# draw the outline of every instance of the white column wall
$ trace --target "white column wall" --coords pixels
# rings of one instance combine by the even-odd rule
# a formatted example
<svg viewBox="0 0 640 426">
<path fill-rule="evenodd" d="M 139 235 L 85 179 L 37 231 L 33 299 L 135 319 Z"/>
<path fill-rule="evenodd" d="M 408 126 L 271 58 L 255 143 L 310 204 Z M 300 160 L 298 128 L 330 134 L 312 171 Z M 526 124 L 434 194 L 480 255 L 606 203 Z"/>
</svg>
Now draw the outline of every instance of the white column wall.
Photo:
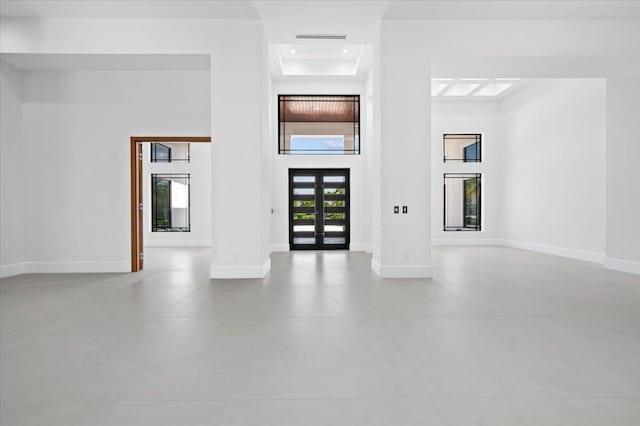
<svg viewBox="0 0 640 426">
<path fill-rule="evenodd" d="M 246 33 L 240 35 L 229 46 L 221 46 L 216 57 L 225 60 L 212 60 L 212 160 L 212 245 L 211 278 L 262 278 L 270 270 L 264 221 L 268 221 L 270 215 L 263 198 L 263 167 L 267 167 L 263 160 L 263 104 L 264 96 L 262 28 L 258 25 L 246 29 Z"/>
<path fill-rule="evenodd" d="M 607 84 L 607 134 L 606 157 L 607 168 L 606 179 L 606 250 L 605 267 L 640 274 L 640 215 L 640 167 L 640 144 L 638 135 L 640 135 L 640 71 L 636 70 L 627 76 L 608 79 Z"/>
<path fill-rule="evenodd" d="M 432 276 L 431 257 L 431 217 L 430 110 L 430 68 L 426 50 L 413 36 L 413 31 L 406 31 L 403 22 L 383 21 L 381 31 L 381 131 L 380 152 L 381 182 L 381 210 L 380 223 L 373 224 L 380 227 L 380 248 L 373 251 L 372 267 L 377 274 L 384 277 L 428 277 Z M 393 214 L 394 205 L 408 206 L 408 214 Z"/>
<path fill-rule="evenodd" d="M 23 272 L 24 252 L 24 187 L 22 175 L 24 168 L 24 146 L 22 136 L 22 72 L 8 64 L 0 61 L 0 182 L 2 198 L 0 205 L 0 277 L 15 275 Z"/>
</svg>

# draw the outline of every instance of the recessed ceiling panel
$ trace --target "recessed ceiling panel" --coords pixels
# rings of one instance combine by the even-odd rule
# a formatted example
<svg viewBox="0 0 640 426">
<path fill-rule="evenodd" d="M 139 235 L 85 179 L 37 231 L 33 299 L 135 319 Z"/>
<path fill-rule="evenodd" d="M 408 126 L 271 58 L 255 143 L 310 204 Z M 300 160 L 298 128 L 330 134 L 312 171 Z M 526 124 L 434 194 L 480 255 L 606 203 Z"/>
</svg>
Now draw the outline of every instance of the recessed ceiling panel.
<svg viewBox="0 0 640 426">
<path fill-rule="evenodd" d="M 278 45 L 276 48 L 281 70 L 283 75 L 356 75 L 361 59 L 363 48 L 361 45 L 350 45 L 339 43 L 330 43 L 326 44 L 300 45 Z"/>
<path fill-rule="evenodd" d="M 436 96 L 440 94 L 448 85 L 447 83 L 437 82 L 433 82 L 431 86 L 431 94 L 432 96 Z"/>
<path fill-rule="evenodd" d="M 431 79 L 431 91 L 432 97 L 441 99 L 446 98 L 484 99 L 489 98 L 496 98 L 500 99 L 521 87 L 529 81 L 518 78 L 482 78 L 478 77 L 470 78 L 445 78 L 440 77 Z"/>
<path fill-rule="evenodd" d="M 480 84 L 474 83 L 458 83 L 451 85 L 444 94 L 444 96 L 465 96 L 469 94 L 481 85 Z"/>
<path fill-rule="evenodd" d="M 496 96 L 508 89 L 513 85 L 510 83 L 490 83 L 485 85 L 479 90 L 473 96 Z"/>
</svg>

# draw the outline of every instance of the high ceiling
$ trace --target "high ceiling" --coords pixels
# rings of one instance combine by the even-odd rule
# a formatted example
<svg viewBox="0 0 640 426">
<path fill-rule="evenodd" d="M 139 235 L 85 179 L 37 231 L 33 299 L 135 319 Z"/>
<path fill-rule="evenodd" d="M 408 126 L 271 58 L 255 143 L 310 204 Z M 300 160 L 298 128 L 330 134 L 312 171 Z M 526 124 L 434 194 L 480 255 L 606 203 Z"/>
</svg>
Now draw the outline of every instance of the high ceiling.
<svg viewBox="0 0 640 426">
<path fill-rule="evenodd" d="M 340 20 L 344 17 L 359 17 L 360 22 L 372 19 L 510 19 L 516 18 L 531 19 L 640 19 L 640 3 L 634 0 L 428 0 L 421 1 L 409 0 L 372 0 L 368 1 L 344 0 L 257 0 L 253 1 L 239 0 L 0 0 L 0 15 L 16 17 L 159 18 L 241 19 L 271 19 L 280 17 L 291 19 L 305 17 L 317 20 L 327 16 Z"/>
<path fill-rule="evenodd" d="M 26 54 L 4 53 L 0 57 L 6 62 L 18 68 L 26 70 L 158 70 L 210 70 L 210 55 L 186 54 L 53 54 Z"/>
<path fill-rule="evenodd" d="M 370 47 L 379 41 L 381 20 L 404 19 L 447 20 L 520 19 L 560 19 L 579 20 L 602 19 L 619 20 L 640 19 L 640 0 L 368 0 L 140 0 L 0 0 L 0 15 L 4 17 L 61 18 L 255 19 L 262 22 L 270 49 L 270 73 L 273 77 L 314 75 L 351 76 L 362 77 L 371 65 L 373 54 Z M 461 78 L 478 76 L 536 78 L 601 77 L 635 66 L 638 58 L 621 55 L 604 58 L 593 56 L 570 57 L 564 56 L 529 57 L 497 56 L 489 58 L 476 52 L 460 56 L 452 56 L 446 43 L 435 43 L 431 63 L 432 76 L 438 78 Z M 161 63 L 164 58 L 98 57 L 84 56 L 59 58 L 41 56 L 6 58 L 3 54 L 3 59 L 14 60 L 17 67 L 27 69 L 105 69 L 121 67 L 142 68 L 170 68 L 175 65 Z M 322 42 L 296 40 L 296 34 L 345 34 L 347 40 Z M 179 66 L 189 69 L 206 69 L 209 61 L 205 56 L 190 58 Z"/>
</svg>

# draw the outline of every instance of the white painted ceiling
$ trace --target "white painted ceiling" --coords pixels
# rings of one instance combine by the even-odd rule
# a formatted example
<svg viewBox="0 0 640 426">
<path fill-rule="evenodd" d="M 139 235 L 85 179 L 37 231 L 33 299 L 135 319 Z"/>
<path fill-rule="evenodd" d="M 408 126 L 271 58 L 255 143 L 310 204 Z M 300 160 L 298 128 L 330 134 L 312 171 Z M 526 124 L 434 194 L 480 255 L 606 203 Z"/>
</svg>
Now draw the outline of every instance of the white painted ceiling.
<svg viewBox="0 0 640 426">
<path fill-rule="evenodd" d="M 38 70 L 166 70 L 210 70 L 210 55 L 186 54 L 53 54 L 22 54 L 2 53 L 0 59 L 18 68 L 31 71 Z"/>
<path fill-rule="evenodd" d="M 241 19 L 258 19 L 255 2 L 250 1 L 234 0 L 92 0 L 0 0 L 0 15 L 4 17 L 68 18 L 162 18 Z"/>
<path fill-rule="evenodd" d="M 592 19 L 640 19 L 640 0 L 426 0 L 422 1 L 400 0 L 323 0 L 100 0 L 0 0 L 0 16 L 5 17 L 69 18 L 111 18 L 258 19 L 262 21 L 268 43 L 272 45 L 270 67 L 271 75 L 276 77 L 286 75 L 349 75 L 353 72 L 354 58 L 346 60 L 340 52 L 344 46 L 354 46 L 364 50 L 357 67 L 357 76 L 368 69 L 367 46 L 377 42 L 381 19 L 510 19 L 514 18 L 587 20 Z M 614 58 L 604 61 L 600 58 L 537 57 L 533 58 L 446 58 L 446 46 L 432 60 L 433 77 L 461 77 L 483 75 L 498 77 L 518 76 L 527 78 L 598 77 L 632 66 L 636 58 Z M 208 65 L 208 58 L 180 55 L 179 59 L 166 54 L 164 58 L 145 57 L 135 58 L 114 56 L 104 59 L 83 55 L 60 58 L 30 57 L 8 59 L 21 68 L 50 69 L 78 68 L 95 69 L 123 68 L 128 69 L 200 69 Z M 348 36 L 345 42 L 310 43 L 296 40 L 294 35 L 311 33 L 332 34 L 344 34 Z M 295 46 L 301 53 L 297 59 L 287 58 L 287 46 Z M 337 54 L 316 61 L 326 50 L 337 48 Z M 285 46 L 283 51 L 278 46 Z"/>
<path fill-rule="evenodd" d="M 376 19 L 526 19 L 640 19 L 640 3 L 634 0 L 419 0 L 371 0 L 367 1 L 349 0 L 172 0 L 0 0 L 0 15 L 7 17 L 30 17 L 145 18 L 248 19 L 267 19 L 280 18 L 293 20 L 302 16 L 317 21 L 329 17 L 331 21 L 342 20 L 341 16 L 354 17 L 353 12 L 359 12 L 360 21 L 351 21 L 354 26 L 368 20 Z"/>
</svg>

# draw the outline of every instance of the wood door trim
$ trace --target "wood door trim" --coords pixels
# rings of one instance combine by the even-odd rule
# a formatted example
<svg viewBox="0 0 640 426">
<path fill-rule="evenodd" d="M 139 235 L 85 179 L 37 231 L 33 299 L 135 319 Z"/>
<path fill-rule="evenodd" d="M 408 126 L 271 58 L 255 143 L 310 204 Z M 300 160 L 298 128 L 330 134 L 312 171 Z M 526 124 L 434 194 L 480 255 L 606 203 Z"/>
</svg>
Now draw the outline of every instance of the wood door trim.
<svg viewBox="0 0 640 426">
<path fill-rule="evenodd" d="M 131 272 L 136 272 L 142 269 L 143 264 L 140 258 L 141 250 L 143 246 L 142 233 L 142 221 L 139 206 L 142 201 L 142 190 L 140 182 L 142 181 L 142 171 L 141 162 L 138 158 L 138 149 L 141 143 L 150 142 L 171 142 L 194 143 L 211 143 L 211 136 L 132 136 L 130 139 L 130 162 L 131 174 L 130 178 L 131 214 Z"/>
</svg>

